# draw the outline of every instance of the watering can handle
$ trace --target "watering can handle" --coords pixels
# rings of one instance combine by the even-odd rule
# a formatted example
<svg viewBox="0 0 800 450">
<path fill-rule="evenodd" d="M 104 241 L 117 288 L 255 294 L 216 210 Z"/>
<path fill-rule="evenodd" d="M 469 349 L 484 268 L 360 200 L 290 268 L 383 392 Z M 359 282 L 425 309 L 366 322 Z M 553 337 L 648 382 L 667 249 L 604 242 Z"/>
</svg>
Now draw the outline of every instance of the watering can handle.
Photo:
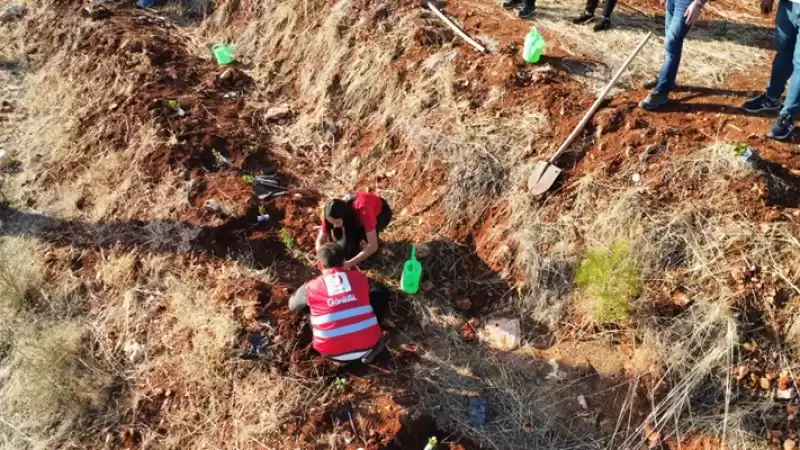
<svg viewBox="0 0 800 450">
<path fill-rule="evenodd" d="M 416 260 L 416 246 L 412 246 L 411 255 L 411 260 Z"/>
</svg>

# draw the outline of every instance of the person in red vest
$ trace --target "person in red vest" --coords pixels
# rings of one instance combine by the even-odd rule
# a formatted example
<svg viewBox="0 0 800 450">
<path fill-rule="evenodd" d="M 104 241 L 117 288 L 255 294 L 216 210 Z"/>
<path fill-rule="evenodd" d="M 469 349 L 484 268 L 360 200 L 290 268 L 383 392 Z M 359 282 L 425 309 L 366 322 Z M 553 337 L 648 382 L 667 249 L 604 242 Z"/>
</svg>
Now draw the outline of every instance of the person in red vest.
<svg viewBox="0 0 800 450">
<path fill-rule="evenodd" d="M 342 365 L 358 360 L 368 364 L 383 348 L 382 332 L 380 323 L 388 307 L 388 291 L 380 285 L 371 288 L 365 275 L 357 270 L 347 270 L 343 268 L 345 261 L 343 249 L 339 244 L 329 243 L 318 247 L 317 257 L 323 273 L 313 280 L 302 285 L 289 300 L 289 309 L 298 313 L 309 312 L 313 337 L 312 346 L 322 355 Z"/>
<path fill-rule="evenodd" d="M 392 217 L 392 212 L 386 200 L 377 195 L 366 192 L 359 192 L 354 196 L 349 196 L 344 199 L 332 199 L 327 202 L 324 209 L 324 215 L 316 242 L 316 249 L 329 242 L 337 242 L 343 247 L 346 260 L 342 268 L 348 270 L 357 266 L 375 253 L 379 247 L 378 233 L 387 227 Z M 361 246 L 361 241 L 366 241 L 366 246 L 362 251 Z"/>
</svg>

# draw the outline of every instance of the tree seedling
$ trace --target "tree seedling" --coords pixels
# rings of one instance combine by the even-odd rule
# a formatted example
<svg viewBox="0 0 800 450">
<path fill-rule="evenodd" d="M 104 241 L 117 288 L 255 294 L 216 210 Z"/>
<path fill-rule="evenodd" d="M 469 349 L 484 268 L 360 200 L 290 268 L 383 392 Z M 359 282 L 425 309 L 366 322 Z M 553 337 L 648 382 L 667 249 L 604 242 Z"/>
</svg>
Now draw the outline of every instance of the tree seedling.
<svg viewBox="0 0 800 450">
<path fill-rule="evenodd" d="M 338 390 L 344 390 L 347 386 L 347 380 L 343 377 L 337 377 L 334 382 L 334 387 Z"/>
<path fill-rule="evenodd" d="M 295 248 L 295 243 L 294 239 L 291 234 L 286 228 L 282 228 L 280 232 L 280 239 L 284 246 L 291 250 Z"/>
<path fill-rule="evenodd" d="M 242 176 L 243 181 L 247 183 L 248 184 L 253 185 L 255 182 L 255 178 L 254 176 L 249 174 L 246 174 Z"/>
<path fill-rule="evenodd" d="M 267 221 L 270 217 L 266 212 L 264 205 L 259 205 L 258 207 L 258 211 L 257 222 L 260 223 Z"/>
<path fill-rule="evenodd" d="M 183 110 L 180 104 L 177 100 L 167 100 L 166 103 L 169 108 L 175 112 L 178 116 L 183 117 L 185 114 L 185 110 Z"/>
<path fill-rule="evenodd" d="M 212 149 L 211 151 L 212 155 L 214 158 L 216 167 L 220 168 L 226 166 L 230 165 L 230 161 L 224 156 L 216 149 Z"/>
<path fill-rule="evenodd" d="M 435 436 L 429 438 L 427 444 L 424 448 L 424 450 L 436 450 L 438 447 L 438 440 Z"/>
</svg>

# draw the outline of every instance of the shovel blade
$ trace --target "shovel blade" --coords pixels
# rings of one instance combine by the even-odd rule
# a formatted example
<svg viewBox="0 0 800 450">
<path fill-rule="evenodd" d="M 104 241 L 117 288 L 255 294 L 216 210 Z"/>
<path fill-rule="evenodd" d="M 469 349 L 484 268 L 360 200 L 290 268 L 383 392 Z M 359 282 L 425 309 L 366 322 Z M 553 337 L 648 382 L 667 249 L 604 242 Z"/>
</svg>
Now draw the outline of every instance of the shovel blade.
<svg viewBox="0 0 800 450">
<path fill-rule="evenodd" d="M 529 178 L 528 183 L 529 192 L 536 196 L 542 195 L 550 189 L 562 171 L 560 168 L 546 161 L 539 161 L 536 164 Z"/>
</svg>

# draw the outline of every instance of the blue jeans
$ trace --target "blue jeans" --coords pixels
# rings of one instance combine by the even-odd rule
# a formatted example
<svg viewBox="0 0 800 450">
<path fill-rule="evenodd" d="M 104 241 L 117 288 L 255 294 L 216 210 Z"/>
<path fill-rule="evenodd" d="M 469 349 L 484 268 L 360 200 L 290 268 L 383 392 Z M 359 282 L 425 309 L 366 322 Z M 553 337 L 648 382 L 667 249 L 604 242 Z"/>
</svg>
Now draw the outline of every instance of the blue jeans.
<svg viewBox="0 0 800 450">
<path fill-rule="evenodd" d="M 675 86 L 675 82 L 682 54 L 683 45 L 685 38 L 689 31 L 690 27 L 686 24 L 684 15 L 692 0 L 667 0 L 666 5 L 665 28 L 665 60 L 659 75 L 657 84 L 655 91 L 661 93 L 669 93 Z"/>
<path fill-rule="evenodd" d="M 800 77 L 793 77 L 792 73 L 797 69 L 800 74 L 800 47 L 796 46 L 797 39 L 800 28 L 800 4 L 794 3 L 787 0 L 780 0 L 778 8 L 775 37 L 776 53 L 773 63 L 770 81 L 766 93 L 770 98 L 779 99 L 784 92 L 787 81 L 791 80 L 783 109 L 780 114 L 789 114 L 794 118 L 800 111 Z"/>
</svg>

